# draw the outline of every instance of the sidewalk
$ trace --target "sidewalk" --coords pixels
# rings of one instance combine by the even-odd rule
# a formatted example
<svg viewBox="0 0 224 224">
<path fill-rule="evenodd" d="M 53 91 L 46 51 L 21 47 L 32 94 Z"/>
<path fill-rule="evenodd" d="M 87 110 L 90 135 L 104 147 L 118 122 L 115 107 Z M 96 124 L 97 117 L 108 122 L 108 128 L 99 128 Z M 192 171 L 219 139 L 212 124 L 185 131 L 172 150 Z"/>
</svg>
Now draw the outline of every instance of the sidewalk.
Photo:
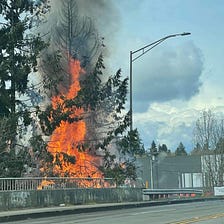
<svg viewBox="0 0 224 224">
<path fill-rule="evenodd" d="M 214 200 L 221 200 L 218 198 L 196 198 L 194 199 L 172 200 L 147 201 L 141 202 L 137 202 L 115 203 L 96 204 L 92 205 L 73 205 L 67 206 L 63 205 L 55 207 L 36 208 L 30 209 L 13 210 L 0 212 L 0 223 L 5 222 L 24 220 L 30 218 L 34 219 L 35 218 L 55 216 L 74 214 L 87 213 L 101 211 L 132 208 L 140 207 L 153 206 L 173 204 L 182 203 L 187 203 L 199 201 Z"/>
</svg>

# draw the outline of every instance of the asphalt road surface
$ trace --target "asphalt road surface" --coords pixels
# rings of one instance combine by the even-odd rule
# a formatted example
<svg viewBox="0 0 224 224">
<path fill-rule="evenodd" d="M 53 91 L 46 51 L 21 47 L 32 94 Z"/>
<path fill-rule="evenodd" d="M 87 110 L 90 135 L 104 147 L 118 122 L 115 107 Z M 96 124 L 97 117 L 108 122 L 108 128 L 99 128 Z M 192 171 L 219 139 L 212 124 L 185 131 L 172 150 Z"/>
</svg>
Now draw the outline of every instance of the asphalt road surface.
<svg viewBox="0 0 224 224">
<path fill-rule="evenodd" d="M 195 202 L 184 204 L 178 204 L 149 207 L 126 209 L 115 210 L 100 212 L 96 212 L 53 217 L 32 219 L 20 221 L 6 222 L 9 224 L 15 223 L 18 224 L 80 224 L 189 224 L 193 223 L 202 224 L 224 224 L 224 201 L 220 200 L 220 201 Z"/>
</svg>

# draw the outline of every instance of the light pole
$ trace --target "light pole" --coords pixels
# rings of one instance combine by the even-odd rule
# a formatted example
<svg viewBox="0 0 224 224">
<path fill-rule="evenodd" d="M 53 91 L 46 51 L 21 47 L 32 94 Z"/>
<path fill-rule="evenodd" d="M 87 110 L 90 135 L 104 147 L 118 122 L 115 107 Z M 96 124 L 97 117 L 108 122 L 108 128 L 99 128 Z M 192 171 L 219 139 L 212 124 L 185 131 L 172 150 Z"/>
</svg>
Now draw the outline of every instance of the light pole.
<svg viewBox="0 0 224 224">
<path fill-rule="evenodd" d="M 150 178 L 151 184 L 150 182 L 151 186 L 151 189 L 154 189 L 154 183 L 153 179 L 154 181 L 153 176 L 153 159 L 151 155 L 150 160 Z"/>
<path fill-rule="evenodd" d="M 169 35 L 162 38 L 139 49 L 134 51 L 130 51 L 130 131 L 133 131 L 133 114 L 132 97 L 132 63 L 140 57 L 164 41 L 169 38 L 180 36 L 184 36 L 192 34 L 188 32 L 183 32 L 185 33 L 181 33 Z M 134 59 L 132 56 L 141 51 L 141 54 L 137 55 Z"/>
<path fill-rule="evenodd" d="M 151 152 L 150 155 L 150 175 L 151 179 L 150 177 L 151 185 L 151 189 L 154 189 L 154 184 L 155 186 L 154 181 L 154 166 L 157 170 L 158 169 L 157 164 L 157 160 L 158 152 Z M 156 173 L 156 181 L 158 178 L 158 173 Z"/>
</svg>

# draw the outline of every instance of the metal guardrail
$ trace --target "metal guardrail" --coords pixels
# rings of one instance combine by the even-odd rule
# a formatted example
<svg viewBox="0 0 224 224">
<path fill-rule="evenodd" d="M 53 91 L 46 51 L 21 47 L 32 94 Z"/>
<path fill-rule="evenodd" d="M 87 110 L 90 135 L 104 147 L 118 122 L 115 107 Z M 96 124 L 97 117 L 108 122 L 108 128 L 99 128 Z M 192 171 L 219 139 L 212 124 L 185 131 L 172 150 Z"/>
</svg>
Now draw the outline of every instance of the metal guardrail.
<svg viewBox="0 0 224 224">
<path fill-rule="evenodd" d="M 26 178 L 0 178 L 0 191 L 17 191 L 30 190 L 59 189 L 84 188 L 113 188 L 117 186 L 112 178 L 82 178 L 60 177 L 28 177 Z"/>
<path fill-rule="evenodd" d="M 148 195 L 153 194 L 151 195 L 162 194 L 203 194 L 203 190 L 199 189 L 143 189 L 143 194 Z"/>
<path fill-rule="evenodd" d="M 143 196 L 143 200 L 155 199 L 162 198 L 169 198 L 179 196 L 177 197 L 192 196 L 201 195 L 203 194 L 203 190 L 199 189 L 144 189 L 142 190 Z"/>
<path fill-rule="evenodd" d="M 82 178 L 62 177 L 25 177 L 21 178 L 0 178 L 0 192 L 3 191 L 13 191 L 36 190 L 42 190 L 46 189 L 50 190 L 59 189 L 63 189 L 86 188 L 138 188 L 142 188 L 142 184 L 141 180 L 137 179 L 135 180 L 131 180 L 127 179 L 123 185 L 117 185 L 115 179 L 111 178 Z"/>
<path fill-rule="evenodd" d="M 22 178 L 0 178 L 0 191 L 13 191 L 36 190 L 42 190 L 47 189 L 49 190 L 58 189 L 91 188 L 113 188 L 117 187 L 124 188 L 142 188 L 142 185 L 141 180 L 131 180 L 127 179 L 123 185 L 119 186 L 116 183 L 115 179 L 111 178 L 83 178 L 61 177 L 24 177 Z"/>
</svg>

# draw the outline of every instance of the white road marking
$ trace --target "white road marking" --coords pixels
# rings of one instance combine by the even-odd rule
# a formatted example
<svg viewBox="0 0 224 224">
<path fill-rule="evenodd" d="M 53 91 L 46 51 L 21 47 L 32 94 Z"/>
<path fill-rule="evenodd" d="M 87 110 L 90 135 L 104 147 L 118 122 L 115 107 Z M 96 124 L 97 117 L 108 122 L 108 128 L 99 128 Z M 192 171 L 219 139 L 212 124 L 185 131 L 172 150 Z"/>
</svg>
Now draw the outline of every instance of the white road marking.
<svg viewBox="0 0 224 224">
<path fill-rule="evenodd" d="M 162 209 L 164 210 L 159 210 L 147 211 L 130 214 L 132 215 L 135 216 L 133 215 L 138 215 L 147 214 L 154 213 L 167 212 L 171 211 L 175 211 L 178 209 Z"/>
</svg>

